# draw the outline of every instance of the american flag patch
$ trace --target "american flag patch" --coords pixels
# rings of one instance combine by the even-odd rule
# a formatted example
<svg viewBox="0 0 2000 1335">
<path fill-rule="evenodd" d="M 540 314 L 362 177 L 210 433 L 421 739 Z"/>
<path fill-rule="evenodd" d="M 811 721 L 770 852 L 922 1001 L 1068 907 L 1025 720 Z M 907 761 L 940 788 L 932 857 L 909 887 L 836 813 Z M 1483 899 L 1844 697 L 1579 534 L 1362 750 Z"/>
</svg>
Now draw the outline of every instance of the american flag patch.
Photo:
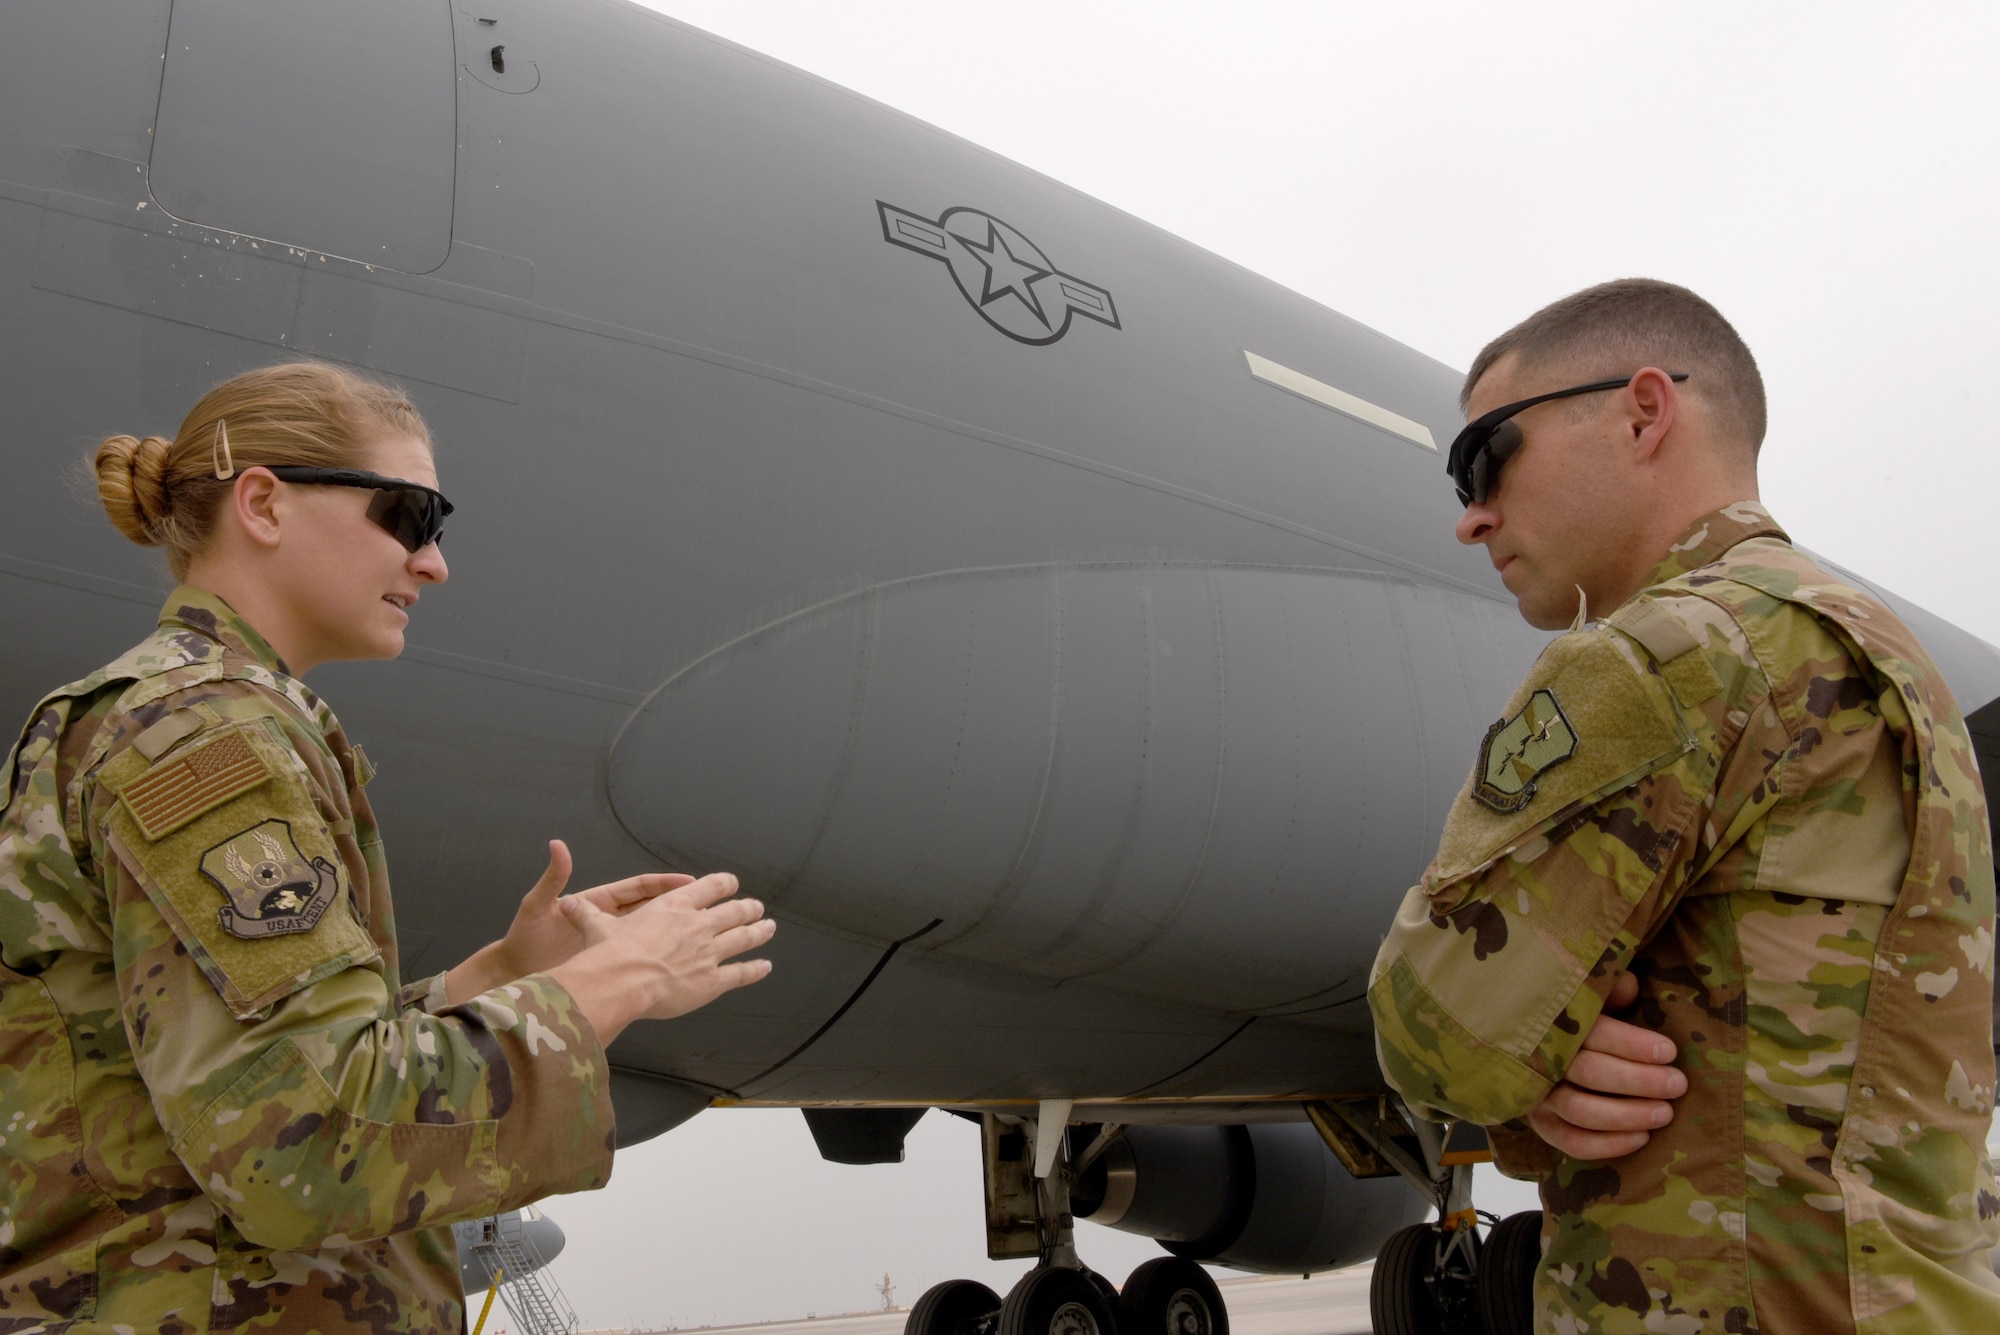
<svg viewBox="0 0 2000 1335">
<path fill-rule="evenodd" d="M 124 788 L 120 799 L 147 840 L 157 841 L 205 813 L 269 780 L 272 771 L 240 732 L 228 732 L 202 744 L 169 763 L 157 766 Z"/>
</svg>

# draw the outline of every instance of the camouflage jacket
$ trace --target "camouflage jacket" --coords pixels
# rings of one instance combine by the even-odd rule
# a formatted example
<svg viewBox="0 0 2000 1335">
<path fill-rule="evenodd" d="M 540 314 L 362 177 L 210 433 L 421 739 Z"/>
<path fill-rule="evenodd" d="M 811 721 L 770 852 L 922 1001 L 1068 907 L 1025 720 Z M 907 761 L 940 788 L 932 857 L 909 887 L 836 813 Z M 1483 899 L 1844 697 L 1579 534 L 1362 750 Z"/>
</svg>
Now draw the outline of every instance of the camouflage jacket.
<svg viewBox="0 0 2000 1335">
<path fill-rule="evenodd" d="M 1993 860 L 1971 741 L 1945 684 L 1908 631 L 1876 597 L 1836 580 L 1795 552 L 1761 506 L 1742 502 L 1705 517 L 1675 546 L 1639 595 L 1601 622 L 1553 640 L 1488 737 L 1423 881 L 1409 892 L 1370 976 L 1379 1057 L 1387 1078 L 1418 1111 L 1492 1125 L 1503 1170 L 1541 1179 L 1546 1251 L 1537 1286 L 1538 1332 L 1924 1332 L 2000 1330 L 2000 1285 L 1989 1268 L 2000 1212 L 1984 1144 L 1993 1108 Z M 1620 970 L 1631 970 L 1642 988 L 1632 1021 L 1671 1036 L 1690 1084 L 1672 1123 L 1633 1156 L 1597 1163 L 1564 1159 L 1517 1123 L 1565 1074 Z"/>
<path fill-rule="evenodd" d="M 331 714 L 242 619 L 211 594 L 183 587 L 169 599 L 156 633 L 120 659 L 39 704 L 7 768 L 11 794 L 0 835 L 0 1331 L 455 1331 L 464 1328 L 463 1299 L 449 1224 L 608 1180 L 613 1126 L 606 1063 L 592 1028 L 554 981 L 536 974 L 453 1007 L 422 983 L 401 988 L 383 849 L 363 787 L 373 771 Z"/>
</svg>

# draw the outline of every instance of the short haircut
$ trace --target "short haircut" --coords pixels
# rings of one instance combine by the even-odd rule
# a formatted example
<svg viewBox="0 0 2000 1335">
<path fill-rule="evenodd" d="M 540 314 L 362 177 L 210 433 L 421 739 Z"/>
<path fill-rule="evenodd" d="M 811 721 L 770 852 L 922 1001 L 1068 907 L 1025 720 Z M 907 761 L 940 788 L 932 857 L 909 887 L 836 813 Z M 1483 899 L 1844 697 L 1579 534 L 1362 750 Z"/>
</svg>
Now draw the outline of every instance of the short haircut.
<svg viewBox="0 0 2000 1335">
<path fill-rule="evenodd" d="M 1755 359 L 1741 337 L 1715 307 L 1689 289 L 1659 280 L 1634 278 L 1614 280 L 1581 290 L 1550 304 L 1489 342 L 1474 359 L 1460 394 L 1463 409 L 1478 381 L 1503 357 L 1514 352 L 1523 363 L 1563 370 L 1580 382 L 1632 374 L 1646 366 L 1690 374 L 1687 388 L 1715 410 L 1720 428 L 1741 438 L 1755 454 L 1765 436 L 1767 417 L 1765 390 Z"/>
</svg>

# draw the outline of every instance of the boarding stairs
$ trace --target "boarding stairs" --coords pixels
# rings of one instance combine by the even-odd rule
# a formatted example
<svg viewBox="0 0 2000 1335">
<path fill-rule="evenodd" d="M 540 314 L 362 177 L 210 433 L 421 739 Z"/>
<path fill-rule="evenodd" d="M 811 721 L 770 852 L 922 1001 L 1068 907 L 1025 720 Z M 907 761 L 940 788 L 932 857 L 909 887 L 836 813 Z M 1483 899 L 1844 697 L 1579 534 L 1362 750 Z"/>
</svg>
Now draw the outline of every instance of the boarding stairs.
<svg viewBox="0 0 2000 1335">
<path fill-rule="evenodd" d="M 520 1231 L 514 1220 L 505 1217 L 482 1220 L 482 1238 L 472 1247 L 513 1320 L 519 1335 L 571 1335 L 578 1327 L 578 1317 L 531 1240 Z"/>
</svg>

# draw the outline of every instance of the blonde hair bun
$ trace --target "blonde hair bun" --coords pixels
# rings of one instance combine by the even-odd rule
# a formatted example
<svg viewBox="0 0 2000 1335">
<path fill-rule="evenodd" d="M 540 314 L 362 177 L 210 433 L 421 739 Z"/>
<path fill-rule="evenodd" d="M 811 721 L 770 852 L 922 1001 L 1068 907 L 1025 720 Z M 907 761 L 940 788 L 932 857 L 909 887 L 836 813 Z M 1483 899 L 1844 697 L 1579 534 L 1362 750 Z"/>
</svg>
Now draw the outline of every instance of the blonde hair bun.
<svg viewBox="0 0 2000 1335">
<path fill-rule="evenodd" d="M 160 545 L 159 521 L 168 513 L 167 470 L 172 441 L 160 436 L 115 435 L 102 440 L 93 458 L 98 495 L 112 524 L 130 540 L 144 546 Z"/>
<path fill-rule="evenodd" d="M 239 471 L 260 466 L 297 465 L 332 468 L 366 468 L 370 443 L 386 432 L 413 435 L 429 447 L 429 433 L 411 400 L 399 389 L 325 362 L 293 362 L 247 370 L 212 388 L 191 409 L 174 437 L 115 435 L 100 441 L 92 461 L 98 495 L 112 524 L 135 544 L 165 547 L 168 567 L 175 579 L 184 579 L 195 557 L 207 547 Z"/>
</svg>

